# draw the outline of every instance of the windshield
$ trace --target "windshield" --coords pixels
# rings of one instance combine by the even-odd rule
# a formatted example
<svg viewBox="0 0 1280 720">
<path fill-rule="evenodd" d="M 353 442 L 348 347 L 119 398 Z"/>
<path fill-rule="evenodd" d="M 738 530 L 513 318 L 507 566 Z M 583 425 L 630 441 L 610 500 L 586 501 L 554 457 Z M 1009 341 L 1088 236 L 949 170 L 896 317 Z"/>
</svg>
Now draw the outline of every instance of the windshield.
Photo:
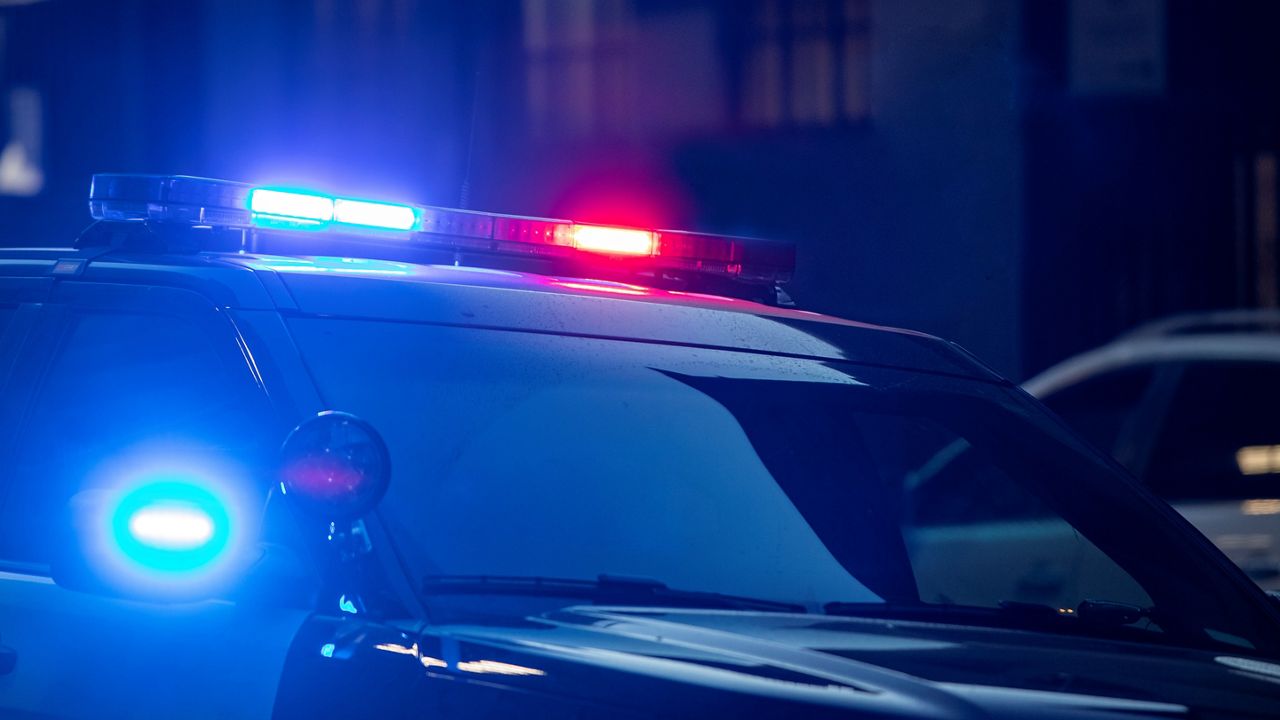
<svg viewBox="0 0 1280 720">
<path fill-rule="evenodd" d="M 387 437 L 395 476 L 383 508 L 413 570 L 422 577 L 501 576 L 595 580 L 603 575 L 654 579 L 675 588 L 770 600 L 818 611 L 856 612 L 860 608 L 1048 608 L 1068 617 L 1087 600 L 1133 606 L 1126 631 L 1155 641 L 1263 647 L 1255 605 L 1219 577 L 1192 543 L 1103 461 L 1077 448 L 1016 393 L 988 383 L 892 370 L 727 351 L 547 335 L 353 320 L 294 318 L 290 324 L 329 405 L 370 420 Z"/>
</svg>

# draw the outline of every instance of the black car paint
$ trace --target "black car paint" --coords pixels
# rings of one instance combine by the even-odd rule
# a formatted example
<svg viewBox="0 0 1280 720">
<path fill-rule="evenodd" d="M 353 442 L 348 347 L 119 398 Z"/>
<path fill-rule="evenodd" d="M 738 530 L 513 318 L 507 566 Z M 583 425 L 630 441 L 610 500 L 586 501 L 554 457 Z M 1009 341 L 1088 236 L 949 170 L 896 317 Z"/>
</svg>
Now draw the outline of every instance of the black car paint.
<svg viewBox="0 0 1280 720">
<path fill-rule="evenodd" d="M 411 717 L 629 718 L 786 717 L 942 718 L 1275 717 L 1280 704 L 1280 665 L 1256 662 L 1248 672 L 1203 652 L 1015 631 L 896 621 L 771 613 L 580 607 L 494 624 L 403 629 L 355 618 L 314 617 L 300 632 L 287 661 L 275 708 L 275 718 L 404 716 Z M 467 666 L 496 667 L 502 672 L 463 672 Z M 336 644 L 332 658 L 318 652 L 325 643 Z"/>
</svg>

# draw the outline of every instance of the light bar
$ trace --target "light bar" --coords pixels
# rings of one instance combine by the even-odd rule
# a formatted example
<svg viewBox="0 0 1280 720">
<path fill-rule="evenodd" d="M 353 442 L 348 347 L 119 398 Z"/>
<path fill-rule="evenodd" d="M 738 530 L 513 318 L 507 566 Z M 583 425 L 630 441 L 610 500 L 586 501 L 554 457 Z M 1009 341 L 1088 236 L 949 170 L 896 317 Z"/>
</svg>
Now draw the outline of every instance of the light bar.
<svg viewBox="0 0 1280 720">
<path fill-rule="evenodd" d="M 90 194 L 90 213 L 100 221 L 153 221 L 284 232 L 299 230 L 324 231 L 349 236 L 367 235 L 375 241 L 441 248 L 458 252 L 534 256 L 562 259 L 574 263 L 614 263 L 622 269 L 652 273 L 714 275 L 752 283 L 779 283 L 789 281 L 795 265 L 795 246 L 750 238 L 576 223 L 569 220 L 526 217 L 350 198 L 292 188 L 252 186 L 233 182 L 179 176 L 95 175 Z"/>
</svg>

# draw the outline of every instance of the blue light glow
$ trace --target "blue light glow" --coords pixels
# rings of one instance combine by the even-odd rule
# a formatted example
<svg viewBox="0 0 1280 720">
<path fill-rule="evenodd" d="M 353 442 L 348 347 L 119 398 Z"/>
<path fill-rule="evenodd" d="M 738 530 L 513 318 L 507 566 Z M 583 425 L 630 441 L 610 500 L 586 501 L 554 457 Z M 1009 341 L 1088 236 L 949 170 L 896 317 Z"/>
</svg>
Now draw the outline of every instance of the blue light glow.
<svg viewBox="0 0 1280 720">
<path fill-rule="evenodd" d="M 258 261 L 260 266 L 278 272 L 361 275 L 366 276 L 407 276 L 415 274 L 415 266 L 404 263 L 371 259 L 317 256 L 307 259 L 274 258 Z"/>
<path fill-rule="evenodd" d="M 122 497 L 112 515 L 111 528 L 116 545 L 126 557 L 139 565 L 153 570 L 176 572 L 195 570 L 206 566 L 218 559 L 227 546 L 231 533 L 229 513 L 223 503 L 208 490 L 195 485 L 179 482 L 157 482 L 141 486 Z"/>
<path fill-rule="evenodd" d="M 215 531 L 213 519 L 200 508 L 186 503 L 162 501 L 144 507 L 134 512 L 128 519 L 128 531 L 139 543 L 162 550 L 187 551 L 201 547 L 211 540 Z"/>
<path fill-rule="evenodd" d="M 84 486 L 67 504 L 85 567 L 108 585 L 128 595 L 179 600 L 215 596 L 233 585 L 257 557 L 256 544 L 262 499 L 258 497 L 252 473 L 227 457 L 223 448 L 168 437 L 124 447 L 104 459 L 85 477 Z"/>
<path fill-rule="evenodd" d="M 405 231 L 414 229 L 418 222 L 417 213 L 412 207 L 404 205 L 339 198 L 334 201 L 333 216 L 335 222 L 366 227 Z"/>
<path fill-rule="evenodd" d="M 335 643 L 327 643 L 321 646 L 320 653 L 324 658 L 332 658 L 333 654 L 335 650 Z"/>
<path fill-rule="evenodd" d="M 357 614 L 358 610 L 352 601 L 345 596 L 345 594 L 339 598 L 339 607 L 341 611 L 352 614 Z"/>
<path fill-rule="evenodd" d="M 254 224 L 272 227 L 323 227 L 332 221 L 334 216 L 334 200 L 328 196 L 304 191 L 286 190 L 266 188 L 254 188 L 249 195 L 249 208 L 252 212 Z"/>
</svg>

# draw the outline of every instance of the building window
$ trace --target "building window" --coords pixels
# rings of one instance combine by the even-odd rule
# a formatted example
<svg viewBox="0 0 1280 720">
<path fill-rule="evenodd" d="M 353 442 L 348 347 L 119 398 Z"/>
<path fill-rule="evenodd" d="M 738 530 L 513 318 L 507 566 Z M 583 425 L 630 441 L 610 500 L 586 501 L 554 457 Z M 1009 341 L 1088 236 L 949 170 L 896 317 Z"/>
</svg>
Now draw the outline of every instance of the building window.
<svg viewBox="0 0 1280 720">
<path fill-rule="evenodd" d="M 532 135 L 537 136 L 610 134 L 627 128 L 627 98 L 632 90 L 629 47 L 633 32 L 633 18 L 628 0 L 523 0 L 523 38 L 527 105 Z"/>
<path fill-rule="evenodd" d="M 40 193 L 44 184 L 43 157 L 43 98 L 38 88 L 19 82 L 15 77 L 4 73 L 7 47 L 6 19 L 0 16 L 0 196 L 33 196 Z"/>
<path fill-rule="evenodd" d="M 870 116 L 870 19 L 869 0 L 806 0 L 795 2 L 776 0 L 754 0 L 745 37 L 741 119 L 746 127 L 825 126 L 863 120 Z"/>
<path fill-rule="evenodd" d="M 739 3 L 708 2 L 651 7 L 637 0 L 523 0 L 523 61 L 529 132 L 537 138 L 671 135 L 744 129 L 836 126 L 866 119 L 870 113 L 870 0 L 743 0 Z"/>
</svg>

